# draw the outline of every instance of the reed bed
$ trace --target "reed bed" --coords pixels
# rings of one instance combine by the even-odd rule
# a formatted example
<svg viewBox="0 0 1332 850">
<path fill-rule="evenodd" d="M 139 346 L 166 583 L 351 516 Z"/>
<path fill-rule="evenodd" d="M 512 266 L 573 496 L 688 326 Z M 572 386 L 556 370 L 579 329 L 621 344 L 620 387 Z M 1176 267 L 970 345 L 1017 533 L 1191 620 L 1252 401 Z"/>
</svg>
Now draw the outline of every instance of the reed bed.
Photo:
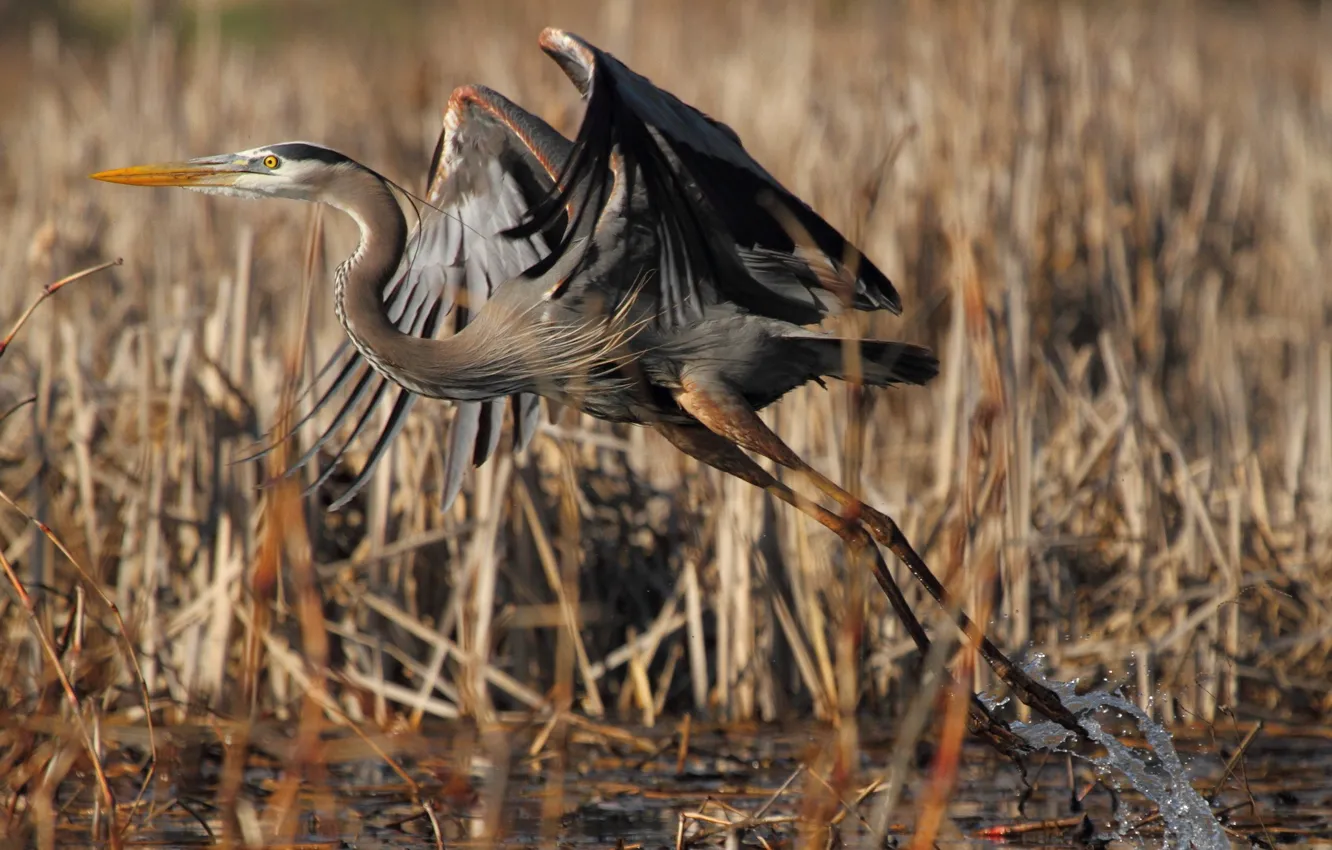
<svg viewBox="0 0 1332 850">
<path fill-rule="evenodd" d="M 354 230 L 333 212 L 93 184 L 91 170 L 305 138 L 336 146 L 418 192 L 452 87 L 482 81 L 573 133 L 579 114 L 573 90 L 534 44 L 544 24 L 575 29 L 737 130 L 760 162 L 860 243 L 900 286 L 907 312 L 860 323 L 859 332 L 930 344 L 944 369 L 931 387 L 871 393 L 856 416 L 842 387 L 801 389 L 764 415 L 798 451 L 890 513 L 1009 653 L 1043 660 L 1052 676 L 1125 689 L 1166 724 L 1212 723 L 1225 716 L 1316 723 L 1332 710 L 1332 221 L 1332 24 L 1302 7 L 991 2 L 690 5 L 625 1 L 397 10 L 388 36 L 294 26 L 259 44 L 226 36 L 227 4 L 199 3 L 182 27 L 139 15 L 109 44 L 72 38 L 49 21 L 6 36 L 25 84 L 8 94 L 0 140 L 0 315 L 17 316 L 48 281 L 118 256 L 124 264 L 71 286 L 43 306 L 0 361 L 0 408 L 37 398 L 0 425 L 0 486 L 19 508 L 0 510 L 0 548 L 32 598 L 1 596 L 0 800 L 17 814 L 37 812 L 80 756 L 72 721 L 82 719 L 99 750 L 145 747 L 140 726 L 315 718 L 360 728 L 399 729 L 432 718 L 546 724 L 672 724 L 682 713 L 731 723 L 900 713 L 916 691 L 914 648 L 886 605 L 846 564 L 837 540 L 761 494 L 686 460 L 654 435 L 556 411 L 525 456 L 506 451 L 473 474 L 453 511 L 438 510 L 444 404 L 421 404 L 369 487 L 340 513 L 322 510 L 354 474 L 368 444 L 316 495 L 301 499 L 302 478 L 263 484 L 323 426 L 318 417 L 291 448 L 259 463 L 236 463 L 278 425 L 341 337 L 327 294 L 329 271 L 352 249 Z M 907 594 L 939 635 L 951 630 L 911 586 Z M 274 22 L 292 21 L 300 4 L 272 4 Z M 53 651 L 78 707 L 61 694 Z"/>
</svg>

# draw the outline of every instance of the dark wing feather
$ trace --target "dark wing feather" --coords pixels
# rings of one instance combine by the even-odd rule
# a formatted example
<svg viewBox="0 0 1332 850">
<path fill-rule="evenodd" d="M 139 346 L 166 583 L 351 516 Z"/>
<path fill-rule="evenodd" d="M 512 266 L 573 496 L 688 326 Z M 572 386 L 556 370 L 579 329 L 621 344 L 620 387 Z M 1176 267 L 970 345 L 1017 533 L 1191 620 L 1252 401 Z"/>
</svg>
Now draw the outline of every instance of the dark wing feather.
<svg viewBox="0 0 1332 850">
<path fill-rule="evenodd" d="M 725 298 L 754 313 L 809 325 L 847 302 L 856 309 L 901 311 L 900 298 L 888 278 L 818 214 L 785 188 L 747 153 L 735 131 L 659 88 L 605 52 L 570 33 L 548 28 L 541 35 L 540 46 L 555 60 L 584 95 L 588 106 L 572 153 L 560 173 L 560 185 L 513 234 L 529 234 L 545 228 L 570 205 L 603 204 L 610 193 L 603 184 L 612 177 L 612 155 L 622 155 L 632 180 L 640 180 L 656 222 L 662 253 L 657 283 L 664 322 L 676 324 L 697 313 L 712 298 Z M 557 256 L 573 245 L 572 228 L 552 252 Z"/>
<path fill-rule="evenodd" d="M 546 232 L 536 230 L 517 238 L 500 235 L 524 219 L 533 205 L 553 190 L 557 164 L 567 156 L 571 143 L 542 121 L 491 90 L 469 85 L 453 91 L 431 165 L 425 215 L 409 239 L 400 270 L 383 292 L 390 319 L 404 332 L 428 338 L 458 333 L 486 302 L 496 287 L 543 259 L 549 253 L 548 238 L 562 232 L 564 220 L 554 221 Z M 353 388 L 328 427 L 293 469 L 311 460 L 357 408 L 361 413 L 351 438 L 338 450 L 315 484 L 321 484 L 358 435 L 364 432 L 389 388 L 396 391 L 385 423 L 356 479 L 329 509 L 343 507 L 369 480 L 376 465 L 406 421 L 417 395 L 391 383 L 372 369 L 358 351 L 340 348 L 320 373 L 328 371 L 334 360 L 347 359 L 332 384 L 316 402 L 315 412 L 333 403 L 333 396 L 348 385 Z M 497 449 L 506 405 L 511 402 L 515 412 L 515 446 L 526 447 L 537 427 L 538 398 L 529 394 L 483 402 L 459 402 L 448 436 L 442 502 L 446 510 L 459 492 L 467 467 L 484 463 Z"/>
</svg>

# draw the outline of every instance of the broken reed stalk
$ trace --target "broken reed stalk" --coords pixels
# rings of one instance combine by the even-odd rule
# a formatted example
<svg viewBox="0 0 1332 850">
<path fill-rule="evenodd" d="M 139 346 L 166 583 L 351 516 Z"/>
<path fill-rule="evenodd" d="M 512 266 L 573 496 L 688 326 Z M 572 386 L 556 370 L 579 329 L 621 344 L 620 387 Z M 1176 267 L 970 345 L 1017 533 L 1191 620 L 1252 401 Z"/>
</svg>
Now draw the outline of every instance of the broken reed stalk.
<svg viewBox="0 0 1332 850">
<path fill-rule="evenodd" d="M 443 840 L 434 806 L 422 787 L 402 765 L 400 761 L 394 758 L 352 718 L 341 708 L 327 692 L 312 689 L 309 675 L 302 660 L 270 632 L 266 631 L 260 637 L 275 665 L 290 675 L 306 694 L 310 695 L 321 709 L 329 713 L 340 723 L 347 726 L 404 784 L 414 805 L 419 806 L 432 825 L 432 836 L 437 850 L 443 850 Z M 237 608 L 237 615 L 247 627 L 253 628 L 254 624 L 244 608 Z M 325 677 L 330 673 L 325 669 Z"/>
<path fill-rule="evenodd" d="M 4 422 L 12 415 L 28 405 L 35 403 L 38 397 L 34 395 L 21 400 L 13 405 L 0 416 L 0 423 Z"/>
<path fill-rule="evenodd" d="M 78 573 L 82 581 L 81 587 L 89 588 L 116 621 L 119 644 L 132 671 L 142 699 L 149 752 L 149 760 L 145 768 L 145 773 L 124 828 L 129 828 L 143 801 L 156 769 L 158 757 L 155 729 L 148 686 L 136 653 L 129 638 L 129 632 L 118 606 L 108 597 L 98 582 L 93 579 L 49 526 L 26 512 L 15 503 L 6 492 L 0 489 L 0 499 L 31 523 L 50 541 Z"/>
<path fill-rule="evenodd" d="M 1011 448 L 1004 410 L 1006 396 L 986 303 L 984 283 L 976 268 L 969 245 L 954 236 L 950 246 L 958 299 L 964 314 L 969 356 L 961 364 L 972 380 L 975 405 L 967 418 L 966 442 L 958 451 L 966 454 L 958 490 L 961 509 L 953 533 L 960 545 L 958 563 L 950 565 L 960 587 L 950 589 L 951 599 L 968 600 L 976 616 L 967 624 L 958 680 L 945 688 L 946 702 L 941 738 L 921 808 L 921 816 L 910 847 L 915 850 L 933 847 L 957 778 L 967 703 L 960 694 L 976 677 L 976 661 L 982 634 L 979 624 L 989 622 L 992 603 L 991 584 L 1001 556 L 993 528 L 996 517 L 1002 516 Z"/>
<path fill-rule="evenodd" d="M 157 764 L 157 751 L 149 689 L 128 635 L 128 630 L 119 609 L 87 572 L 50 527 L 21 508 L 0 488 L 0 498 L 41 532 L 60 552 L 76 570 L 83 582 L 82 586 L 92 591 L 115 619 L 119 638 L 141 694 L 148 733 L 149 761 L 145 769 L 145 775 L 125 824 L 126 829 L 132 823 L 150 783 Z M 108 808 L 110 839 L 113 847 L 120 847 L 122 835 L 117 826 L 116 804 L 101 764 L 101 759 L 85 723 L 79 702 L 61 665 L 59 657 L 36 616 L 35 603 L 5 557 L 0 552 L 0 561 L 13 588 L 28 614 L 33 633 L 38 639 L 56 671 L 71 707 Z M 44 286 L 40 293 L 20 316 L 0 343 L 0 359 L 40 305 L 68 285 L 124 262 L 120 257 L 74 273 Z M 37 399 L 33 396 L 14 405 L 0 419 L 1 423 L 23 406 Z"/>
<path fill-rule="evenodd" d="M 62 666 L 60 656 L 37 618 L 35 602 L 27 592 L 9 560 L 0 551 L 0 565 L 27 614 L 33 634 L 37 638 L 61 685 L 86 752 L 93 768 L 99 790 L 106 804 L 109 823 L 108 839 L 113 850 L 118 850 L 123 845 L 117 823 L 116 801 L 102 765 L 102 760 L 82 712 L 81 704 Z"/>
<path fill-rule="evenodd" d="M 266 489 L 261 518 L 264 533 L 260 557 L 275 560 L 275 573 L 290 572 L 295 591 L 295 606 L 308 678 L 292 750 L 292 759 L 277 785 L 268 814 L 268 834 L 282 843 L 294 842 L 299 821 L 296 803 L 303 786 L 323 787 L 320 734 L 323 723 L 323 709 L 315 695 L 327 693 L 328 636 L 315 578 L 310 541 L 298 479 L 285 474 L 289 462 L 288 441 L 280 441 L 266 457 L 270 483 Z M 295 345 L 288 348 L 286 375 L 279 404 L 280 416 L 274 430 L 281 435 L 290 432 L 295 418 L 307 336 L 323 209 L 316 204 L 311 210 L 301 291 L 302 321 Z"/>
<path fill-rule="evenodd" d="M 591 663 L 581 635 L 580 625 L 575 608 L 565 591 L 565 583 L 552 545 L 529 489 L 523 477 L 515 476 L 513 490 L 533 535 L 539 559 L 548 583 L 557 600 L 567 635 L 573 646 L 578 670 L 583 680 L 585 693 L 591 705 L 590 712 L 598 717 L 604 714 L 604 707 L 600 698 L 597 682 L 591 671 Z M 571 691 L 563 702 L 571 704 L 573 695 Z"/>
<path fill-rule="evenodd" d="M 77 281 L 107 269 L 113 266 L 123 265 L 123 258 L 116 258 L 74 273 L 44 286 L 41 292 L 20 316 L 3 339 L 0 339 L 0 357 L 2 357 L 23 327 L 39 306 L 66 286 Z"/>
</svg>

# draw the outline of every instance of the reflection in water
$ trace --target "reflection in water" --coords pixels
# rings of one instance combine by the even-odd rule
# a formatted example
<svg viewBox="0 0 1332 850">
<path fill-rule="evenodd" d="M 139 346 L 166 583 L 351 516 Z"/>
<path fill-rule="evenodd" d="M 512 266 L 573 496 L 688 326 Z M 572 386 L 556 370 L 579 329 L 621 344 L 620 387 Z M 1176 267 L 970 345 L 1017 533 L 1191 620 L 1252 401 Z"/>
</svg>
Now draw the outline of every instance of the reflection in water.
<svg viewBox="0 0 1332 850">
<path fill-rule="evenodd" d="M 550 752 L 527 755 L 541 729 L 517 723 L 505 728 L 511 746 L 496 847 L 614 848 L 620 840 L 643 849 L 728 846 L 792 848 L 800 845 L 800 817 L 807 808 L 808 774 L 836 742 L 832 730 L 812 724 L 740 731 L 695 724 L 683 757 L 674 725 L 602 734 L 571 727 L 566 770 L 559 776 Z M 1122 839 L 1111 846 L 1228 847 L 1227 838 L 1188 779 L 1204 790 L 1215 787 L 1241 730 L 1181 730 L 1174 739 L 1112 694 L 1074 694 L 1072 687 L 1049 682 L 1076 711 L 1097 714 L 1097 739 L 1109 752 L 1084 761 L 1048 751 L 1035 754 L 1028 765 L 1026 786 L 1018 769 L 982 744 L 968 744 L 937 847 L 994 847 L 978 836 L 995 826 L 1018 825 L 1030 830 L 1007 839 L 1025 846 L 1060 846 Z M 504 757 L 464 723 L 375 736 L 373 746 L 342 728 L 326 731 L 319 770 L 307 773 L 294 798 L 294 839 L 300 847 L 433 848 L 432 828 L 406 782 L 375 753 L 376 748 L 398 761 L 436 811 L 445 846 L 473 845 L 483 834 L 485 784 Z M 134 819 L 127 838 L 172 847 L 208 846 L 220 841 L 228 819 L 237 838 L 270 836 L 291 771 L 293 728 L 284 724 L 254 723 L 234 808 L 222 801 L 227 754 L 215 726 L 176 726 L 158 731 L 162 759 L 145 808 Z M 1267 728 L 1244 755 L 1243 768 L 1214 801 L 1233 836 L 1258 842 L 1332 840 L 1332 739 L 1316 730 Z M 893 728 L 860 719 L 861 753 L 844 797 L 867 817 L 876 802 L 872 793 L 856 798 L 883 777 L 894 748 Z M 58 848 L 88 848 L 94 796 L 86 782 L 70 779 L 55 800 L 60 816 Z M 893 818 L 891 838 L 905 846 L 913 830 L 924 782 L 911 782 Z M 142 754 L 108 766 L 118 800 L 133 801 L 142 779 Z M 855 814 L 840 813 L 840 837 L 847 847 L 861 846 L 865 831 Z M 1040 724 L 1023 728 L 1029 738 L 1047 748 L 1069 744 Z M 130 729 L 106 727 L 106 737 L 123 747 Z M 930 768 L 928 747 L 917 761 L 923 776 Z"/>
</svg>

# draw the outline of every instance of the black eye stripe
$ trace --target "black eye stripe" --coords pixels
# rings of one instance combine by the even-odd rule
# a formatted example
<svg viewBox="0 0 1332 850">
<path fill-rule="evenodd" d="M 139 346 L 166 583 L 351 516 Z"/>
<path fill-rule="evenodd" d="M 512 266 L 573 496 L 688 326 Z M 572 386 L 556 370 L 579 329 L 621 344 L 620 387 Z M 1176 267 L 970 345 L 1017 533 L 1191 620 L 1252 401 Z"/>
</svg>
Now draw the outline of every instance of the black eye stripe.
<svg viewBox="0 0 1332 850">
<path fill-rule="evenodd" d="M 329 149 L 301 142 L 292 142 L 273 146 L 270 150 L 289 160 L 313 160 L 331 164 L 338 164 L 348 162 L 347 157 Z"/>
</svg>

